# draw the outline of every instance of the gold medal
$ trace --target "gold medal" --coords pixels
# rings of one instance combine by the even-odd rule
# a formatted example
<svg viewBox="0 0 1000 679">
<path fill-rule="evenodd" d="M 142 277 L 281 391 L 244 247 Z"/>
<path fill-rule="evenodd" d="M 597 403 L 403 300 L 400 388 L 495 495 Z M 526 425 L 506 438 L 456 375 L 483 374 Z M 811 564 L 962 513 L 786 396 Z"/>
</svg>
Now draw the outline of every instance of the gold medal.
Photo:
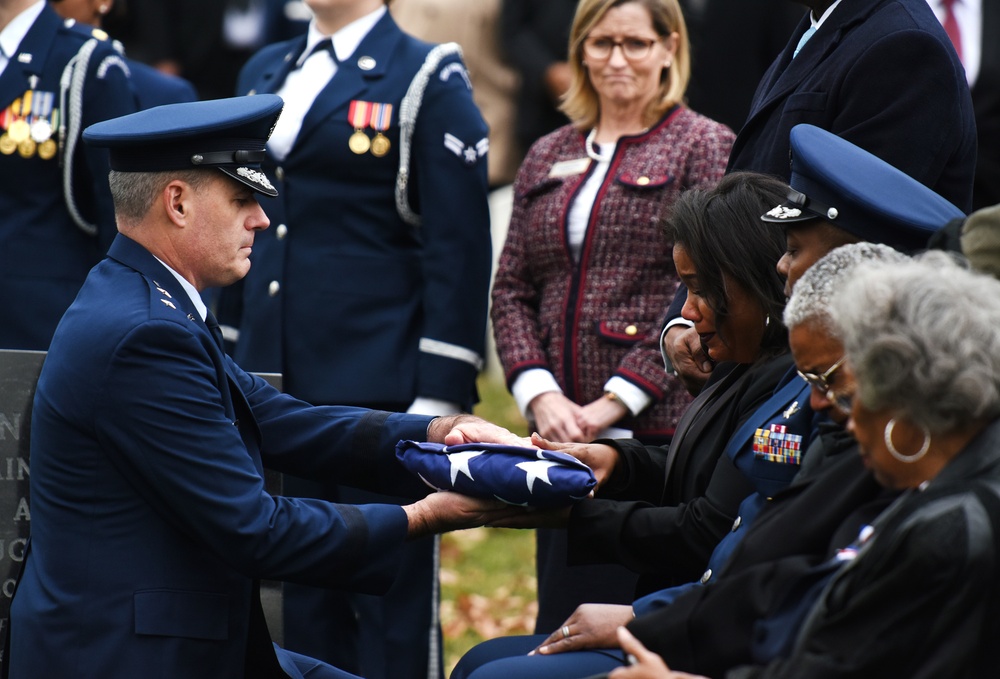
<svg viewBox="0 0 1000 679">
<path fill-rule="evenodd" d="M 391 147 L 391 143 L 387 137 L 380 133 L 378 133 L 371 142 L 371 153 L 377 157 L 383 157 L 388 153 Z"/>
<path fill-rule="evenodd" d="M 359 155 L 365 154 L 371 146 L 371 141 L 367 135 L 362 130 L 358 129 L 349 137 L 349 147 L 352 152 Z"/>
<path fill-rule="evenodd" d="M 10 155 L 14 153 L 18 146 L 16 142 L 12 140 L 8 134 L 4 133 L 0 138 L 0 152 L 4 155 Z"/>
<path fill-rule="evenodd" d="M 18 119 L 10 123 L 7 133 L 14 142 L 18 144 L 30 138 L 30 125 L 23 119 Z"/>
<path fill-rule="evenodd" d="M 37 152 L 39 157 L 44 160 L 49 160 L 55 156 L 58 148 L 56 142 L 50 138 L 44 141 L 38 145 Z"/>
<path fill-rule="evenodd" d="M 18 153 L 24 158 L 30 158 L 34 156 L 37 147 L 37 143 L 29 137 L 30 138 L 25 139 L 18 144 Z"/>
</svg>

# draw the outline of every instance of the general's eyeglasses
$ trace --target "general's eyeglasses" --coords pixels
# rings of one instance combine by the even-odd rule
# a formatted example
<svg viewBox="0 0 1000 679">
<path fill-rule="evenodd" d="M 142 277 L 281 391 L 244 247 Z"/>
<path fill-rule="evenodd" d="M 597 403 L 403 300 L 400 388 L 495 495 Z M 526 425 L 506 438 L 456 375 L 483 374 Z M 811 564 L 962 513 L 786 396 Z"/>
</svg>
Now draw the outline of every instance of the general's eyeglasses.
<svg viewBox="0 0 1000 679">
<path fill-rule="evenodd" d="M 650 53 L 652 48 L 659 40 L 634 37 L 629 37 L 618 40 L 602 37 L 597 38 L 589 38 L 584 41 L 583 50 L 586 57 L 596 60 L 608 59 L 615 47 L 620 47 L 625 58 L 630 61 L 639 61 L 647 57 Z"/>
<path fill-rule="evenodd" d="M 812 387 L 824 395 L 826 399 L 832 403 L 839 409 L 846 413 L 850 413 L 853 398 L 853 394 L 836 394 L 830 384 L 830 379 L 843 364 L 846 359 L 846 355 L 832 365 L 831 367 L 821 374 L 809 373 L 797 370 L 798 375 Z"/>
</svg>

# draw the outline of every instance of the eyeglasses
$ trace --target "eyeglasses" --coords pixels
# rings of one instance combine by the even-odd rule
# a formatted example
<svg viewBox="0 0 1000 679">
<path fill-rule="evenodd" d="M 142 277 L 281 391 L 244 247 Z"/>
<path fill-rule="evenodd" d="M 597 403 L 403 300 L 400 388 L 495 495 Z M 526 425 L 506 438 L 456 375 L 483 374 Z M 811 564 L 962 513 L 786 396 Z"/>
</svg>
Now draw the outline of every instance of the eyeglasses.
<svg viewBox="0 0 1000 679">
<path fill-rule="evenodd" d="M 843 356 L 828 369 L 821 374 L 809 373 L 797 370 L 798 375 L 812 387 L 818 391 L 826 395 L 832 391 L 831 387 L 829 383 L 831 376 L 842 366 L 847 356 Z"/>
<path fill-rule="evenodd" d="M 615 47 L 620 47 L 625 58 L 630 61 L 639 61 L 646 58 L 650 53 L 653 45 L 657 43 L 660 39 L 647 39 L 635 37 L 629 37 L 619 40 L 603 37 L 589 38 L 584 41 L 583 48 L 584 54 L 589 58 L 595 60 L 609 59 Z"/>
<path fill-rule="evenodd" d="M 846 414 L 850 414 L 852 411 L 854 393 L 834 394 L 831 389 L 826 395 L 827 399 L 831 401 L 837 409 Z"/>
</svg>

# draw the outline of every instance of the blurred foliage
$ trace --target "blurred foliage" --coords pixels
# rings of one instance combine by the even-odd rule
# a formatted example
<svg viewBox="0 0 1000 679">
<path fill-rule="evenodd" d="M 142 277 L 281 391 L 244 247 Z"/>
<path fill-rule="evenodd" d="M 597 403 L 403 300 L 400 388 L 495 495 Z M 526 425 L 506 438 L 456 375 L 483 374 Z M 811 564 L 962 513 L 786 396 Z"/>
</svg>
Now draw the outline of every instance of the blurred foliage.
<svg viewBox="0 0 1000 679">
<path fill-rule="evenodd" d="M 450 674 L 458 660 L 468 649 L 481 641 L 503 635 L 532 633 L 537 612 L 534 531 L 482 528 L 443 535 L 441 542 L 441 617 L 444 640 L 446 677 Z M 500 377 L 485 372 L 478 382 L 481 402 L 475 408 L 475 414 L 525 436 L 527 427 Z"/>
</svg>

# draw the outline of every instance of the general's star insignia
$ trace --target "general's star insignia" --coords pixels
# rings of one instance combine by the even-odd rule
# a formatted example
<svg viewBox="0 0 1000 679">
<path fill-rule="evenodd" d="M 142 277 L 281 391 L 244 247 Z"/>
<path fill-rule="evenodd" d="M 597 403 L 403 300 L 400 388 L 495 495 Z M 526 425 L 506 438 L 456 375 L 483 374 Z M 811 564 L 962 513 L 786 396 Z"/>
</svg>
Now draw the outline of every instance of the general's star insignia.
<svg viewBox="0 0 1000 679">
<path fill-rule="evenodd" d="M 176 309 L 176 307 L 173 303 L 166 299 L 159 300 L 167 306 L 173 309 Z"/>
</svg>

